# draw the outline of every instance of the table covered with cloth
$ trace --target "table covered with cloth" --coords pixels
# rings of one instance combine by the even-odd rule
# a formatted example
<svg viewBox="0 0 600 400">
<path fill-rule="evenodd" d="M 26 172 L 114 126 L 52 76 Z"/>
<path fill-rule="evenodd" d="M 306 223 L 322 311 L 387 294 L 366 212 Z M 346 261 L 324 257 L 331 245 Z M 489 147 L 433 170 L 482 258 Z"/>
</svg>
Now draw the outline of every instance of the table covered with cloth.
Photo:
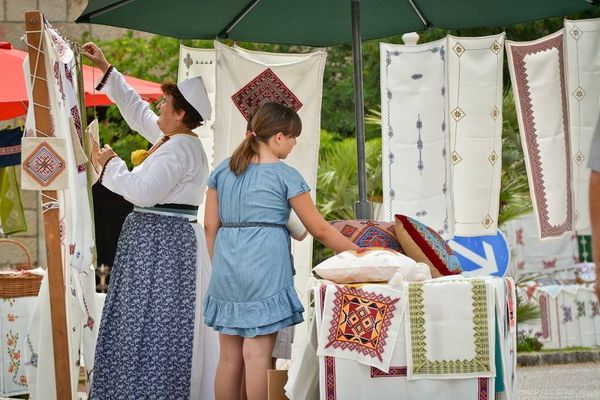
<svg viewBox="0 0 600 400">
<path fill-rule="evenodd" d="M 288 399 L 346 400 L 366 398 L 424 400 L 429 399 L 458 400 L 471 400 L 514 399 L 516 392 L 516 318 L 515 285 L 511 278 L 482 277 L 469 279 L 458 276 L 453 276 L 421 282 L 407 282 L 395 287 L 384 284 L 346 285 L 320 285 L 312 289 L 314 301 L 314 316 L 310 322 L 309 335 L 298 358 L 292 363 L 285 388 Z"/>
</svg>

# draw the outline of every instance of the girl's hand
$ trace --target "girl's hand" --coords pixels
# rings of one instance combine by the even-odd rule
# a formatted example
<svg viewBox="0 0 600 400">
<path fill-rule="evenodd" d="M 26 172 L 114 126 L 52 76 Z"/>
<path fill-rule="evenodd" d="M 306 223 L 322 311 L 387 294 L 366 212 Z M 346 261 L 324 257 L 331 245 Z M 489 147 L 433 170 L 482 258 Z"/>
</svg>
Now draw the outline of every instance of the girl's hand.
<svg viewBox="0 0 600 400">
<path fill-rule="evenodd" d="M 104 144 L 104 148 L 98 149 L 98 151 L 94 153 L 92 153 L 92 157 L 93 161 L 94 162 L 103 167 L 105 166 L 108 161 L 112 158 L 118 156 L 108 144 Z"/>
<path fill-rule="evenodd" d="M 92 42 L 88 42 L 82 46 L 82 55 L 91 61 L 97 67 L 102 70 L 104 74 L 110 65 L 107 61 L 102 51 L 96 44 Z"/>
</svg>

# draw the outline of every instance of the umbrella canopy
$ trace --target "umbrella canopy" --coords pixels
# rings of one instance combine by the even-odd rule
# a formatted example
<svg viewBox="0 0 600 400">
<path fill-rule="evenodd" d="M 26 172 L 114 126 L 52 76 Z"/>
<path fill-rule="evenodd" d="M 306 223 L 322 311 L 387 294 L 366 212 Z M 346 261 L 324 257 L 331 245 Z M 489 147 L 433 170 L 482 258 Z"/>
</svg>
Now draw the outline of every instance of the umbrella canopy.
<svg viewBox="0 0 600 400">
<path fill-rule="evenodd" d="M 23 62 L 28 53 L 23 51 L 13 49 L 10 43 L 0 41 L 0 120 L 12 119 L 27 113 L 28 100 L 23 71 Z M 103 75 L 101 70 L 84 64 L 83 72 L 86 106 L 104 106 L 113 104 L 104 93 L 94 90 L 95 82 Z M 142 98 L 148 101 L 155 101 L 163 95 L 159 84 L 131 77 L 125 76 L 126 80 Z"/>
<path fill-rule="evenodd" d="M 347 43 L 353 43 L 358 181 L 359 200 L 355 205 L 356 218 L 371 218 L 371 207 L 367 200 L 364 119 L 361 40 L 374 39 L 431 28 L 458 29 L 492 26 L 502 26 L 549 17 L 562 16 L 594 7 L 600 0 L 361 0 L 181 0 L 166 8 L 163 0 L 89 0 L 86 8 L 76 22 L 100 24 L 134 29 L 184 39 L 192 38 L 197 39 L 227 38 L 234 40 L 278 44 L 294 44 L 312 46 L 329 46 Z"/>
<path fill-rule="evenodd" d="M 76 21 L 129 28 L 184 39 L 213 39 L 217 37 L 243 41 L 278 44 L 294 44 L 314 46 L 329 46 L 352 42 L 351 15 L 350 0 L 218 0 L 210 1 L 186 0 L 178 1 L 167 7 L 163 0 L 90 0 L 82 14 Z M 361 38 L 365 40 L 385 37 L 430 28 L 458 29 L 491 26 L 503 26 L 548 17 L 565 15 L 591 8 L 593 0 L 459 0 L 361 0 Z"/>
</svg>

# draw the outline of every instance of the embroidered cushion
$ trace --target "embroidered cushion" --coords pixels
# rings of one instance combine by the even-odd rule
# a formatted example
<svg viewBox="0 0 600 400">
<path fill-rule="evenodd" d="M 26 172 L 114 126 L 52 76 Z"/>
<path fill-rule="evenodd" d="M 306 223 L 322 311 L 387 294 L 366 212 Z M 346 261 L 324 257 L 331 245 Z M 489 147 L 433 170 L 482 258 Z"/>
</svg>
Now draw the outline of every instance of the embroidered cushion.
<svg viewBox="0 0 600 400">
<path fill-rule="evenodd" d="M 438 277 L 444 275 L 460 274 L 462 269 L 458 260 L 451 249 L 439 234 L 419 221 L 404 215 L 397 214 L 395 217 L 396 221 L 395 225 L 397 238 L 406 255 L 419 262 L 423 262 L 429 265 L 432 277 Z"/>
<path fill-rule="evenodd" d="M 345 251 L 327 259 L 316 266 L 313 271 L 323 278 L 339 284 L 347 283 L 386 282 L 395 274 L 398 269 L 412 269 L 416 268 L 416 262 L 410 258 L 400 253 L 393 250 L 381 248 L 366 248 L 353 251 Z"/>
<path fill-rule="evenodd" d="M 377 247 L 388 248 L 403 253 L 404 252 L 396 236 L 395 227 L 394 222 L 380 222 L 368 220 L 340 220 L 331 222 L 334 227 L 350 240 L 357 245 L 364 248 L 371 247 Z"/>
</svg>

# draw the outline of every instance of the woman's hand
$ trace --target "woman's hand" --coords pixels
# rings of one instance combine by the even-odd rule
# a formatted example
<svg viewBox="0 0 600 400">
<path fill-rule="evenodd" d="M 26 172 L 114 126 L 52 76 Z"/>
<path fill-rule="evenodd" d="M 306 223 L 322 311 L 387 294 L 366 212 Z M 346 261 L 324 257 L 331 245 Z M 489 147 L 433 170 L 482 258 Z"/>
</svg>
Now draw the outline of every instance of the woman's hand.
<svg viewBox="0 0 600 400">
<path fill-rule="evenodd" d="M 102 70 L 104 74 L 110 65 L 107 61 L 102 51 L 96 44 L 92 42 L 88 42 L 82 46 L 82 55 L 91 61 L 97 67 Z"/>
<path fill-rule="evenodd" d="M 105 144 L 103 148 L 99 148 L 97 152 L 92 153 L 92 160 L 103 168 L 104 168 L 107 162 L 112 158 L 118 156 L 109 145 Z"/>
</svg>

